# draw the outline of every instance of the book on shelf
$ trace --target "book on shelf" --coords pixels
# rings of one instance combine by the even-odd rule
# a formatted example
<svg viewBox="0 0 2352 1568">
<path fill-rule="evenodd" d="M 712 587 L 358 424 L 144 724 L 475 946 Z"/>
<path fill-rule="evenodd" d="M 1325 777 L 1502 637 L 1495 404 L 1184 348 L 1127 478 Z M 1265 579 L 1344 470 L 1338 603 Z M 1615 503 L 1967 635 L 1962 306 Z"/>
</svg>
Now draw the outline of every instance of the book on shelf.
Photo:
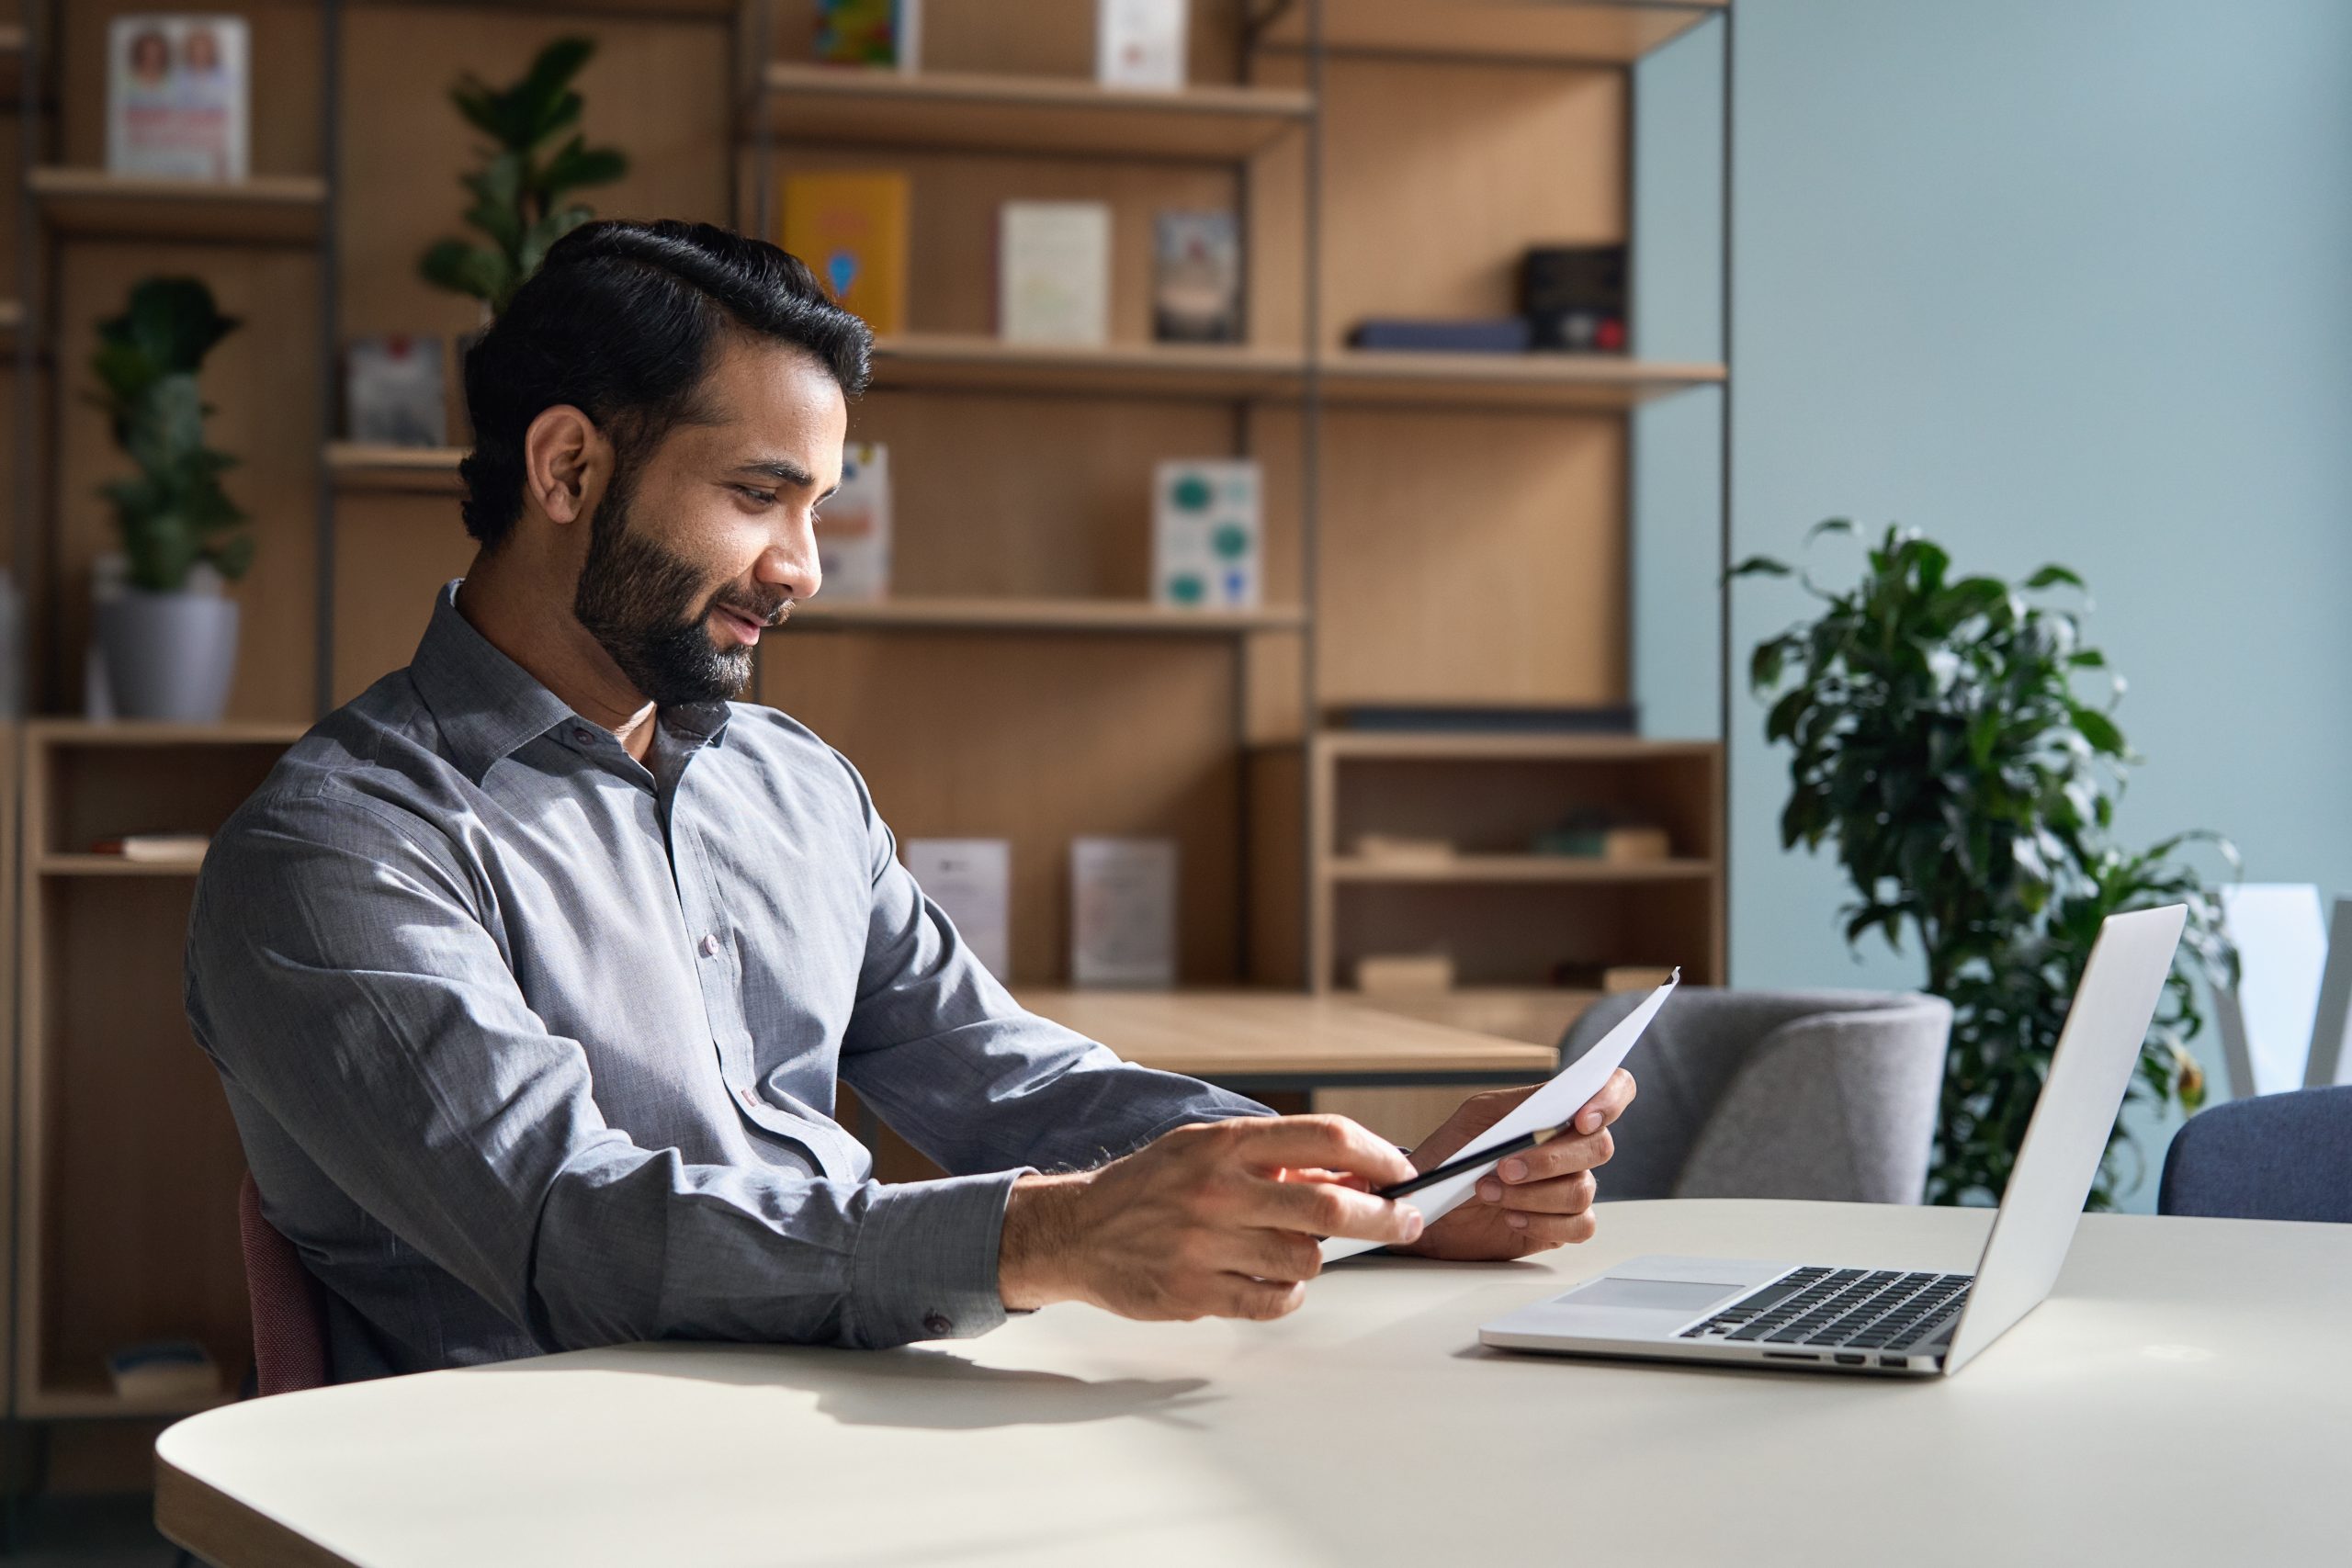
<svg viewBox="0 0 2352 1568">
<path fill-rule="evenodd" d="M 1456 860 L 1457 849 L 1451 840 L 1440 838 L 1365 831 L 1355 836 L 1351 845 L 1353 856 L 1366 864 L 1392 868 L 1418 867 L 1431 868 L 1450 865 Z"/>
<path fill-rule="evenodd" d="M 1356 959 L 1353 967 L 1355 989 L 1367 996 L 1427 995 L 1453 990 L 1456 978 L 1456 963 L 1448 952 L 1419 953 L 1368 954 Z"/>
<path fill-rule="evenodd" d="M 944 912 L 967 946 L 990 974 L 1001 979 L 1010 976 L 1010 907 L 1011 844 L 1002 839 L 912 839 L 905 841 L 905 863 L 923 894 Z"/>
<path fill-rule="evenodd" d="M 1612 864 L 1659 863 L 1671 858 L 1671 839 L 1666 829 L 1649 824 L 1622 823 L 1596 818 L 1576 820 L 1535 836 L 1529 848 L 1533 854 L 1556 857 L 1597 860 Z"/>
<path fill-rule="evenodd" d="M 1158 463 L 1154 478 L 1154 592 L 1157 604 L 1180 608 L 1255 608 L 1260 604 L 1262 547 L 1261 474 L 1259 463 L 1247 459 L 1175 459 Z"/>
<path fill-rule="evenodd" d="M 1242 283 L 1238 225 L 1230 210 L 1170 210 L 1156 214 L 1153 298 L 1155 339 L 1166 343 L 1233 343 L 1240 338 Z"/>
<path fill-rule="evenodd" d="M 910 73 L 920 69 L 922 0 L 817 0 L 815 11 L 814 59 L 823 63 L 889 68 Z"/>
<path fill-rule="evenodd" d="M 201 1345 L 191 1340 L 171 1339 L 136 1344 L 117 1348 L 107 1355 L 106 1365 L 114 1392 L 124 1400 L 145 1401 L 208 1398 L 220 1393 L 220 1380 L 218 1367 Z"/>
<path fill-rule="evenodd" d="M 844 444 L 841 487 L 821 507 L 816 527 L 822 596 L 835 603 L 870 603 L 886 599 L 889 594 L 892 563 L 892 514 L 888 449 L 884 444 L 853 442 Z"/>
<path fill-rule="evenodd" d="M 1372 318 L 1360 321 L 1349 335 L 1350 346 L 1361 350 L 1506 355 L 1527 352 L 1532 342 L 1530 323 L 1523 316 L 1486 320 L 1422 320 Z"/>
<path fill-rule="evenodd" d="M 1098 348 L 1107 342 L 1112 215 L 1108 205 L 1098 201 L 1013 201 L 1001 204 L 999 226 L 999 335 L 1007 342 Z"/>
<path fill-rule="evenodd" d="M 1177 845 L 1173 840 L 1081 837 L 1073 840 L 1071 854 L 1071 978 L 1076 987 L 1167 988 L 1176 980 Z"/>
<path fill-rule="evenodd" d="M 113 17 L 107 27 L 107 168 L 112 174 L 219 183 L 247 178 L 250 96 L 248 23 L 241 17 L 217 15 L 137 13 Z"/>
<path fill-rule="evenodd" d="M 1133 90 L 1178 91 L 1185 86 L 1189 0 L 1097 0 L 1097 81 L 1103 86 Z"/>
<path fill-rule="evenodd" d="M 907 328 L 909 180 L 903 173 L 882 171 L 788 175 L 781 181 L 782 247 L 808 265 L 836 302 L 862 319 L 877 336 L 896 335 Z"/>
<path fill-rule="evenodd" d="M 200 863 L 209 849 L 209 836 L 198 834 L 175 834 L 145 833 L 98 839 L 90 845 L 92 854 L 113 856 L 136 863 L 190 864 Z"/>
<path fill-rule="evenodd" d="M 439 447 L 447 444 L 441 339 L 432 336 L 394 333 L 353 338 L 345 349 L 345 421 L 347 439 L 356 443 L 389 446 Z"/>
</svg>

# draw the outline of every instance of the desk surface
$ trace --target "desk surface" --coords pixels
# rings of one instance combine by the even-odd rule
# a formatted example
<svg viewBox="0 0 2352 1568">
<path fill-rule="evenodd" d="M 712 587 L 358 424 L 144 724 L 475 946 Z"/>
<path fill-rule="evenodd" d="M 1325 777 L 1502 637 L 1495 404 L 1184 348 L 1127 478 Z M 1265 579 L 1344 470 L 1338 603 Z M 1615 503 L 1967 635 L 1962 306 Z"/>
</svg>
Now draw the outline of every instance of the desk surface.
<svg viewBox="0 0 2352 1568">
<path fill-rule="evenodd" d="M 1109 1046 L 1125 1059 L 1159 1069 L 1214 1078 L 1241 1075 L 1405 1075 L 1454 1073 L 1518 1073 L 1533 1082 L 1556 1071 L 1556 1049 L 1462 1031 L 1330 997 L 1268 990 L 1191 991 L 1023 990 L 1018 995 L 1023 1007 Z"/>
<path fill-rule="evenodd" d="M 1477 1325 L 1622 1258 L 1659 1249 L 1946 1269 L 1973 1267 L 1985 1212 L 1766 1202 L 1687 1201 L 1606 1205 L 1600 1240 L 1544 1263 L 1473 1267 L 1374 1258 L 1335 1268 L 1278 1324 L 1133 1325 L 1079 1306 L 1049 1309 L 973 1341 L 883 1353 L 677 1345 L 612 1349 L 276 1397 L 192 1416 L 161 1438 L 158 1518 L 166 1532 L 227 1567 L 831 1563 L 1340 1564 L 1403 1563 L 1877 1564 L 2306 1563 L 2342 1560 L 2352 1359 L 2340 1330 L 2352 1290 L 2352 1227 L 2088 1216 L 2055 1296 L 1955 1378 L 1917 1382 L 1521 1358 L 1476 1348 Z"/>
</svg>

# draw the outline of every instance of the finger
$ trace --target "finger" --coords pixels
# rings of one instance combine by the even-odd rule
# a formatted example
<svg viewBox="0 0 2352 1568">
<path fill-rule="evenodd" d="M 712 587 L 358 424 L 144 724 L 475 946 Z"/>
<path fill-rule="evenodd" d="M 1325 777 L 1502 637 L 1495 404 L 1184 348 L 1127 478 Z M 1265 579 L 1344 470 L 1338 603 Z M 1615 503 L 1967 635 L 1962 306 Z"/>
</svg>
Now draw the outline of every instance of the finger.
<svg viewBox="0 0 2352 1568">
<path fill-rule="evenodd" d="M 1506 1186 L 1550 1180 L 1605 1165 L 1613 1155 L 1613 1134 L 1605 1128 L 1592 1134 L 1560 1137 L 1499 1162 L 1496 1175 Z"/>
<path fill-rule="evenodd" d="M 1614 1070 L 1603 1087 L 1577 1113 L 1573 1123 L 1578 1133 L 1590 1134 L 1614 1122 L 1631 1102 L 1636 1091 L 1635 1082 L 1628 1071 L 1621 1067 Z"/>
<path fill-rule="evenodd" d="M 1400 1150 L 1348 1118 L 1329 1113 L 1272 1118 L 1239 1118 L 1218 1124 L 1243 1158 L 1257 1166 L 1325 1169 L 1359 1174 L 1381 1186 L 1408 1180 L 1416 1172 Z"/>
<path fill-rule="evenodd" d="M 1544 1214 L 1511 1212 L 1505 1215 L 1506 1226 L 1525 1251 L 1534 1251 L 1565 1245 L 1582 1244 L 1597 1234 L 1597 1219 L 1589 1212 L 1573 1214 Z"/>
<path fill-rule="evenodd" d="M 1320 1250 L 1313 1237 L 1301 1232 L 1254 1227 L 1221 1234 L 1213 1248 L 1204 1249 L 1203 1256 L 1217 1269 L 1280 1283 L 1302 1282 L 1317 1277 L 1321 1267 Z"/>
<path fill-rule="evenodd" d="M 1305 1287 L 1300 1283 L 1270 1282 L 1235 1274 L 1220 1275 L 1208 1288 L 1208 1296 L 1204 1308 L 1210 1315 L 1261 1321 L 1276 1319 L 1295 1310 L 1305 1300 Z"/>
<path fill-rule="evenodd" d="M 1274 1172 L 1274 1179 L 1281 1181 L 1325 1182 L 1347 1187 L 1359 1191 L 1371 1190 L 1371 1184 L 1365 1178 L 1352 1173 L 1318 1169 L 1303 1169 L 1284 1168 Z"/>
<path fill-rule="evenodd" d="M 1578 1214 L 1589 1208 L 1597 1194 L 1597 1181 L 1589 1171 L 1580 1171 L 1561 1179 L 1515 1185 L 1498 1185 L 1497 1197 L 1489 1201 L 1498 1201 L 1506 1212 L 1558 1214 Z"/>
<path fill-rule="evenodd" d="M 1336 1182 L 1259 1182 L 1246 1197 L 1239 1223 L 1312 1236 L 1340 1236 L 1401 1246 L 1418 1238 L 1422 1225 L 1421 1214 L 1408 1202 L 1393 1202 Z"/>
</svg>

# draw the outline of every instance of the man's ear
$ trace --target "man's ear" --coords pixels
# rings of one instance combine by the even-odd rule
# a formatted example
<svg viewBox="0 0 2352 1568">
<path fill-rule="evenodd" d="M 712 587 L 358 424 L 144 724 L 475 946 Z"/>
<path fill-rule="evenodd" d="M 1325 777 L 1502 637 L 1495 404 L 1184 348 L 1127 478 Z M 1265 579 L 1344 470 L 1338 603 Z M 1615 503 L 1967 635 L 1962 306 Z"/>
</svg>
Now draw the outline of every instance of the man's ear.
<svg viewBox="0 0 2352 1568">
<path fill-rule="evenodd" d="M 599 492 L 611 471 L 612 455 L 610 444 L 584 412 L 571 404 L 557 404 L 541 411 L 527 426 L 524 445 L 526 494 L 553 523 L 571 524 L 586 516 L 591 498 Z"/>
</svg>

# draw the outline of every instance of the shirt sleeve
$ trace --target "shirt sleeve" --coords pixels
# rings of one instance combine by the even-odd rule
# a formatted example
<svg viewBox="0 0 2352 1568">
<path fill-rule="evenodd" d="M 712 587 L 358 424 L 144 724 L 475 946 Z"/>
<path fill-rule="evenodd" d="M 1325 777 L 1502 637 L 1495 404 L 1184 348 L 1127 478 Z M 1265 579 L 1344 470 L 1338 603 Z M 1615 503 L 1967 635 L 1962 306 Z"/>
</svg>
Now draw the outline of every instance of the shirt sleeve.
<svg viewBox="0 0 2352 1568">
<path fill-rule="evenodd" d="M 685 1161 L 677 1150 L 642 1148 L 602 1117 L 580 1042 L 548 1032 L 513 978 L 494 905 L 430 829 L 373 801 L 309 797 L 247 813 L 216 841 L 199 880 L 190 930 L 187 1004 L 198 1039 L 233 1085 L 264 1111 L 353 1202 L 553 1350 L 666 1337 L 882 1346 L 982 1330 L 1002 1320 L 996 1260 L 1012 1171 L 888 1187 Z"/>
<path fill-rule="evenodd" d="M 1193 1078 L 1125 1063 L 1107 1047 L 1023 1009 L 964 943 L 946 913 L 926 897 L 896 856 L 896 842 L 858 782 L 867 836 L 872 897 L 866 953 L 841 1058 L 842 1077 L 902 1136 L 949 1172 L 977 1172 L 1017 1165 L 1049 1169 L 1082 1169 L 1130 1152 L 1176 1126 L 1273 1112 L 1261 1104 Z"/>
</svg>

